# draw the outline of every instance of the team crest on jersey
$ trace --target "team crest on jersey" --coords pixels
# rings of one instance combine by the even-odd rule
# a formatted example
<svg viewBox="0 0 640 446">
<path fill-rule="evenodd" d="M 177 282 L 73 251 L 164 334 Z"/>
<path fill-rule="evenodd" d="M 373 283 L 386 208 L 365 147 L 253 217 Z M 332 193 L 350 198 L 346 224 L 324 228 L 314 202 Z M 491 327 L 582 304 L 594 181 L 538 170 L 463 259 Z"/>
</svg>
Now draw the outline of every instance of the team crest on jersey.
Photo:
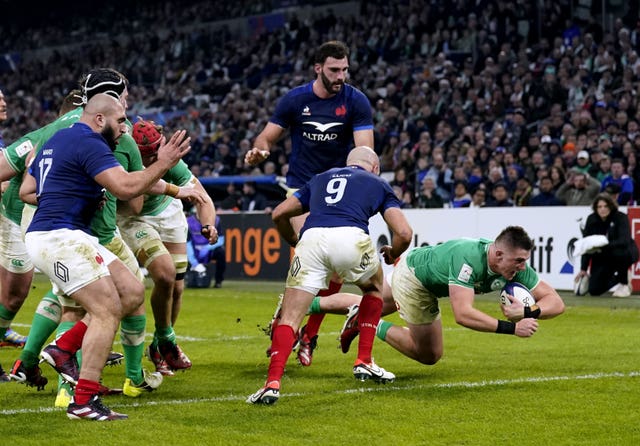
<svg viewBox="0 0 640 446">
<path fill-rule="evenodd" d="M 462 282 L 469 282 L 473 269 L 472 267 L 465 263 L 466 264 L 463 264 L 458 275 L 458 280 Z"/>
<path fill-rule="evenodd" d="M 505 278 L 500 277 L 493 280 L 490 287 L 492 291 L 500 290 L 505 286 L 506 282 Z"/>
<path fill-rule="evenodd" d="M 311 114 L 310 110 L 308 106 L 305 106 L 302 112 L 302 115 L 305 116 L 310 116 Z"/>
<path fill-rule="evenodd" d="M 345 105 L 344 104 L 339 107 L 335 109 L 335 115 L 338 117 L 346 116 L 347 112 Z"/>
</svg>

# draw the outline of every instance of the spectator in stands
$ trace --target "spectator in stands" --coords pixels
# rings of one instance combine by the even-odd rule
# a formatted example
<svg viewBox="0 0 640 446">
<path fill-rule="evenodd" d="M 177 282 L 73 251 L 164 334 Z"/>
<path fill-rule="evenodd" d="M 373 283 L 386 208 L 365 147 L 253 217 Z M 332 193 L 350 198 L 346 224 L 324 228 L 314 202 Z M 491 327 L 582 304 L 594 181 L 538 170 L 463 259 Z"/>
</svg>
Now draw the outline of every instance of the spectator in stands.
<svg viewBox="0 0 640 446">
<path fill-rule="evenodd" d="M 486 188 L 484 184 L 480 184 L 474 191 L 472 195 L 472 200 L 468 207 L 474 208 L 475 207 L 479 208 L 481 207 L 485 207 L 486 203 Z"/>
<path fill-rule="evenodd" d="M 471 196 L 468 192 L 467 183 L 463 180 L 455 180 L 453 190 L 453 195 L 450 201 L 450 206 L 453 208 L 469 207 L 471 200 Z"/>
<path fill-rule="evenodd" d="M 545 176 L 540 179 L 539 184 L 539 193 L 530 199 L 528 205 L 531 206 L 557 206 L 565 204 L 557 198 L 555 193 L 553 190 L 553 182 L 549 176 Z"/>
<path fill-rule="evenodd" d="M 571 168 L 567 173 L 567 178 L 565 183 L 560 187 L 556 193 L 557 198 L 569 206 L 587 206 L 591 204 L 600 191 L 600 182 L 584 173 Z"/>
<path fill-rule="evenodd" d="M 265 211 L 266 213 L 270 213 L 272 209 L 268 205 L 265 195 L 258 191 L 255 181 L 246 181 L 243 185 L 243 191 L 240 210 L 245 211 Z"/>
<path fill-rule="evenodd" d="M 517 180 L 515 190 L 513 194 L 513 199 L 515 206 L 528 206 L 530 200 L 532 196 L 533 190 L 530 180 L 526 177 L 523 176 Z"/>
<path fill-rule="evenodd" d="M 514 206 L 514 204 L 510 197 L 509 192 L 507 185 L 503 182 L 499 182 L 494 185 L 492 189 L 492 199 L 486 203 L 485 207 L 510 207 Z"/>
<path fill-rule="evenodd" d="M 601 182 L 611 173 L 611 160 L 608 154 L 604 153 L 603 154 L 601 150 L 601 154 L 599 162 L 598 169 L 596 170 L 594 178 Z"/>
<path fill-rule="evenodd" d="M 584 237 L 595 235 L 605 235 L 608 240 L 608 244 L 600 248 L 596 252 L 584 254 L 581 259 L 581 266 L 576 280 L 589 274 L 589 294 L 596 296 L 601 295 L 615 286 L 613 297 L 628 297 L 631 293 L 628 283 L 628 271 L 631 265 L 638 260 L 638 248 L 634 240 L 631 236 L 631 231 L 627 214 L 619 211 L 616 202 L 607 194 L 598 194 L 592 205 L 593 213 L 588 216 L 583 233 Z"/>
<path fill-rule="evenodd" d="M 233 182 L 229 182 L 226 189 L 227 196 L 222 200 L 215 205 L 218 210 L 228 210 L 237 211 L 241 209 L 242 203 L 242 193 L 237 190 L 236 186 Z"/>
<path fill-rule="evenodd" d="M 578 154 L 576 158 L 576 163 L 574 169 L 578 170 L 588 175 L 591 169 L 590 158 L 589 153 L 585 150 L 581 150 Z"/>
<path fill-rule="evenodd" d="M 435 183 L 432 177 L 425 176 L 422 182 L 422 189 L 419 197 L 418 198 L 418 208 L 444 208 L 444 200 L 439 194 L 436 189 Z"/>
<path fill-rule="evenodd" d="M 611 173 L 603 179 L 601 188 L 603 192 L 607 185 L 612 184 L 617 184 L 620 188 L 620 192 L 617 203 L 620 205 L 627 205 L 632 204 L 634 193 L 634 186 L 633 179 L 625 173 L 624 163 L 623 163 L 622 159 L 614 159 L 611 163 Z"/>
</svg>

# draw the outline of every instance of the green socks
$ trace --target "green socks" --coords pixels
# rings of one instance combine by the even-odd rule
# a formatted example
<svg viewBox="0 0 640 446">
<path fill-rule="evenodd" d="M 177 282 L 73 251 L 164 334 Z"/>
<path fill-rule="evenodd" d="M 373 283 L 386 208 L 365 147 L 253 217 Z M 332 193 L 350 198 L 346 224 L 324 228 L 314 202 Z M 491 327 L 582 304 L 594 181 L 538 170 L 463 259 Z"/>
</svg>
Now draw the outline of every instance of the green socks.
<svg viewBox="0 0 640 446">
<path fill-rule="evenodd" d="M 388 331 L 393 325 L 392 323 L 380 319 L 380 320 L 378 324 L 376 332 L 376 336 L 384 342 Z"/>
<path fill-rule="evenodd" d="M 127 316 L 122 319 L 120 332 L 124 353 L 126 368 L 126 377 L 132 380 L 133 384 L 140 384 L 143 378 L 142 365 L 142 359 L 144 351 L 144 344 L 146 321 L 146 315 L 138 315 L 136 316 Z"/>
</svg>

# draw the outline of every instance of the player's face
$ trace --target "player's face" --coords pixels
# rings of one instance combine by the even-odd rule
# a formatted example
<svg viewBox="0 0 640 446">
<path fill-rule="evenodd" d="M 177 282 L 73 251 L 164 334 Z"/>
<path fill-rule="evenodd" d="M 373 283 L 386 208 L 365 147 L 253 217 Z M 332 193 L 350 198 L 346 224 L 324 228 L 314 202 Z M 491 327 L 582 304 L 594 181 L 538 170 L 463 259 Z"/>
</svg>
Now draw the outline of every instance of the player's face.
<svg viewBox="0 0 640 446">
<path fill-rule="evenodd" d="M 100 133 L 105 139 L 112 150 L 116 149 L 117 142 L 120 137 L 127 132 L 126 121 L 126 116 L 123 108 L 118 107 L 117 111 L 109 114 L 105 116 L 105 125 Z"/>
<path fill-rule="evenodd" d="M 0 121 L 8 119 L 7 118 L 7 105 L 5 99 L 5 97 L 2 91 L 0 91 Z"/>
<path fill-rule="evenodd" d="M 315 70 L 326 92 L 332 95 L 339 93 L 343 86 L 346 80 L 349 66 L 348 60 L 346 57 L 342 59 L 337 59 L 330 57 L 328 57 L 323 64 L 316 64 Z"/>
<path fill-rule="evenodd" d="M 501 249 L 500 247 L 496 247 L 497 263 L 495 267 L 497 273 L 501 274 L 506 280 L 512 280 L 517 273 L 526 269 L 526 265 L 530 257 L 530 252 L 524 249 Z"/>
</svg>

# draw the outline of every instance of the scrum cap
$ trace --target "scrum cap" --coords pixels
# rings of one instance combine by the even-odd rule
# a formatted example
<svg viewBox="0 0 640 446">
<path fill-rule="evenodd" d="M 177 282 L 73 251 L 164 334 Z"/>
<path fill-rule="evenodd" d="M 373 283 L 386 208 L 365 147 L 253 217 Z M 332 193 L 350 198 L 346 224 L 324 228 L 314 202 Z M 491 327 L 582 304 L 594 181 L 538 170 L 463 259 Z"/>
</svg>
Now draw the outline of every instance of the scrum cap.
<svg viewBox="0 0 640 446">
<path fill-rule="evenodd" d="M 152 121 L 139 120 L 133 125 L 132 136 L 137 144 L 140 152 L 142 156 L 152 155 L 156 153 L 160 145 L 163 134 L 163 130 L 162 126 L 156 124 Z"/>
</svg>

